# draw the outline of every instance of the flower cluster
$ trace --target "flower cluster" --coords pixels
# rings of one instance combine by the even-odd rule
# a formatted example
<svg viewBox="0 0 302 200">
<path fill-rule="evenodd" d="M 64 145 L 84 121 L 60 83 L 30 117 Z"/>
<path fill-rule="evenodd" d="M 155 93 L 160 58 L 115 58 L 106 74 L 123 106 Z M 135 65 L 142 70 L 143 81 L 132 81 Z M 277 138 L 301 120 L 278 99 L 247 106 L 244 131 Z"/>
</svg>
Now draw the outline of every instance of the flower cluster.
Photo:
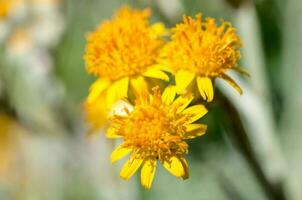
<svg viewBox="0 0 302 200">
<path fill-rule="evenodd" d="M 122 144 L 115 149 L 111 156 L 111 161 L 115 162 L 130 154 L 129 158 L 121 169 L 120 176 L 127 181 L 141 166 L 141 182 L 144 187 L 150 189 L 154 176 L 158 160 L 172 175 L 185 180 L 189 177 L 188 164 L 184 156 L 188 153 L 188 145 L 186 141 L 205 134 L 207 126 L 198 122 L 207 112 L 205 106 L 199 103 L 202 99 L 210 103 L 214 97 L 213 79 L 220 78 L 225 80 L 241 94 L 243 90 L 225 73 L 229 70 L 234 70 L 242 73 L 246 73 L 236 65 L 240 57 L 239 49 L 241 45 L 240 39 L 231 24 L 222 20 L 219 26 L 213 18 L 202 19 L 202 15 L 198 14 L 195 18 L 184 16 L 183 21 L 170 30 L 165 27 L 163 23 L 150 24 L 149 20 L 151 13 L 150 9 L 138 10 L 127 7 L 121 7 L 111 20 L 105 21 L 93 32 L 88 35 L 85 57 L 87 71 L 98 78 L 90 88 L 90 92 L 84 106 L 87 120 L 90 124 L 92 133 L 107 124 L 107 138 L 122 140 Z M 123 108 L 119 110 L 115 109 L 116 105 L 123 100 Z M 175 79 L 175 85 L 170 81 L 171 77 Z"/>
</svg>

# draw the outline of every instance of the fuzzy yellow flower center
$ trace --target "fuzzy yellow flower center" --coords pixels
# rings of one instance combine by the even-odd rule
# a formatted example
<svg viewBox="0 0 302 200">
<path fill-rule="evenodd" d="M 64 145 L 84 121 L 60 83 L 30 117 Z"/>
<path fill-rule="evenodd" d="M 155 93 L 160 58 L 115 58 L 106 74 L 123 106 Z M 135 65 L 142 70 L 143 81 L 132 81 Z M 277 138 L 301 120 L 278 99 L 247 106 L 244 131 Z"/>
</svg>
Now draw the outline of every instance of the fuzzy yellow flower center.
<svg viewBox="0 0 302 200">
<path fill-rule="evenodd" d="M 158 48 L 164 43 L 160 38 L 163 33 L 160 28 L 164 29 L 163 26 L 158 24 L 151 26 L 148 20 L 151 14 L 150 10 L 146 9 L 141 11 L 129 9 L 127 6 L 119 10 L 113 18 L 112 20 L 103 22 L 97 29 L 95 32 L 89 34 L 85 57 L 86 67 L 88 72 L 101 77 L 113 80 L 128 76 L 136 75 L 143 72 L 150 66 L 154 64 L 157 57 Z"/>
<path fill-rule="evenodd" d="M 235 30 L 229 23 L 222 21 L 220 26 L 217 26 L 214 18 L 207 18 L 203 22 L 201 14 L 197 14 L 195 19 L 188 17 L 184 17 L 183 23 L 176 25 L 176 27 L 172 29 L 172 40 L 166 46 L 163 53 L 167 60 L 169 66 L 174 70 L 186 69 L 202 76 L 211 76 L 215 77 L 227 70 L 235 66 L 240 57 L 240 53 L 238 49 L 242 46 L 239 37 L 235 34 Z"/>
<path fill-rule="evenodd" d="M 140 157 L 147 159 L 154 159 L 167 160 L 172 156 L 179 156 L 188 152 L 188 145 L 183 139 L 183 135 L 185 132 L 184 123 L 187 119 L 185 115 L 176 112 L 175 108 L 162 102 L 161 97 L 158 91 L 155 91 L 155 95 L 151 97 L 147 96 L 143 99 L 137 101 L 133 111 L 128 113 L 127 117 L 117 116 L 114 117 L 113 124 L 117 129 L 117 134 L 122 136 L 124 140 L 124 147 L 133 149 Z"/>
</svg>

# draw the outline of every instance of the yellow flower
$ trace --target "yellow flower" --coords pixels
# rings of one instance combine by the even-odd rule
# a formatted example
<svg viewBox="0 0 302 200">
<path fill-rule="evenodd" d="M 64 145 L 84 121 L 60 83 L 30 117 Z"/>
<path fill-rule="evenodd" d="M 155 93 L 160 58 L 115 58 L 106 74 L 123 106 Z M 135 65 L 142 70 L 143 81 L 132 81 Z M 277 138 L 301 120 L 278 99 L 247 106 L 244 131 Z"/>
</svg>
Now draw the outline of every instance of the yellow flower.
<svg viewBox="0 0 302 200">
<path fill-rule="evenodd" d="M 102 105 L 109 108 L 119 99 L 127 97 L 129 88 L 133 96 L 141 91 L 146 90 L 148 87 L 145 77 L 160 79 L 168 81 L 169 77 L 163 72 L 157 63 L 158 51 L 164 43 L 162 37 L 167 31 L 162 23 L 157 23 L 150 25 L 148 21 L 151 13 L 149 9 L 141 10 L 135 10 L 127 7 L 123 7 L 117 12 L 111 20 L 104 21 L 96 30 L 88 35 L 88 41 L 84 58 L 86 62 L 86 68 L 88 72 L 100 77 L 91 87 L 87 102 L 95 101 L 99 96 L 103 96 Z"/>
<path fill-rule="evenodd" d="M 6 17 L 9 13 L 11 6 L 11 1 L 13 0 L 0 0 L 0 19 Z"/>
<path fill-rule="evenodd" d="M 9 16 L 10 14 L 14 14 L 14 12 L 18 6 L 22 5 L 24 2 L 24 0 L 0 0 L 0 20 L 5 18 Z"/>
<path fill-rule="evenodd" d="M 120 173 L 121 178 L 128 180 L 137 170 L 141 165 L 141 183 L 145 188 L 150 189 L 154 177 L 158 159 L 170 173 L 178 178 L 185 179 L 189 178 L 189 171 L 187 162 L 183 155 L 188 154 L 188 145 L 185 140 L 194 138 L 202 135 L 206 132 L 207 126 L 195 122 L 207 113 L 207 109 L 202 105 L 196 105 L 188 107 L 193 98 L 192 95 L 181 96 L 174 100 L 176 95 L 176 90 L 174 86 L 168 86 L 161 96 L 158 86 L 153 89 L 154 94 L 142 93 L 136 100 L 132 110 L 125 108 L 124 114 L 115 114 L 112 118 L 112 123 L 107 132 L 108 138 L 123 138 L 123 143 L 112 152 L 111 161 L 115 162 L 130 153 L 132 154 L 129 159 L 124 165 Z"/>
<path fill-rule="evenodd" d="M 238 49 L 242 46 L 240 39 L 233 28 L 230 23 L 222 21 L 218 27 L 214 18 L 206 18 L 204 22 L 202 19 L 202 15 L 198 14 L 195 19 L 187 16 L 183 16 L 183 22 L 175 26 L 172 31 L 171 41 L 164 47 L 162 52 L 163 60 L 163 64 L 169 67 L 175 75 L 176 86 L 179 93 L 185 91 L 191 83 L 196 84 L 202 97 L 209 102 L 213 100 L 214 94 L 212 80 L 216 78 L 221 78 L 228 82 L 232 86 L 241 94 L 242 90 L 225 72 L 230 69 L 244 73 L 244 71 L 236 66 L 237 62 L 240 57 L 240 53 Z"/>
<path fill-rule="evenodd" d="M 86 62 L 86 68 L 89 73 L 96 75 L 100 78 L 94 85 L 92 89 L 98 93 L 105 89 L 110 89 L 110 93 L 118 93 L 125 97 L 128 90 L 129 83 L 136 89 L 140 89 L 146 85 L 143 77 L 149 77 L 168 80 L 168 76 L 157 68 L 158 66 L 156 61 L 158 56 L 158 50 L 165 43 L 161 38 L 166 32 L 164 25 L 161 23 L 150 25 L 148 21 L 150 14 L 150 10 L 146 9 L 141 11 L 131 9 L 127 7 L 122 7 L 115 15 L 112 20 L 103 22 L 97 29 L 95 32 L 89 34 L 88 41 L 84 58 Z M 114 96 L 114 94 L 108 96 Z"/>
</svg>

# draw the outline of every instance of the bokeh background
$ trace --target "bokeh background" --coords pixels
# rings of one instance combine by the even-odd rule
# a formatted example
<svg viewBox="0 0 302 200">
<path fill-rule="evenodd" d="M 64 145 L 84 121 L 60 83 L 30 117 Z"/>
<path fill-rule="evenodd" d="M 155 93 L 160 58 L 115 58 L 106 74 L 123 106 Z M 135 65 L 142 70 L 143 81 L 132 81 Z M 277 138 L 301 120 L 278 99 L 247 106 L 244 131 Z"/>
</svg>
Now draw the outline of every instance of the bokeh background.
<svg viewBox="0 0 302 200">
<path fill-rule="evenodd" d="M 297 0 L 127 0 L 0 0 L 0 4 L 6 1 L 15 1 L 15 6 L 11 9 L 0 8 L 0 199 L 7 200 L 112 200 L 190 199 L 195 200 L 302 200 L 302 123 L 300 115 L 302 111 L 302 2 Z M 121 164 L 112 167 L 109 158 L 115 144 L 107 140 L 101 133 L 92 139 L 87 139 L 86 134 L 89 126 L 85 123 L 82 104 L 88 93 L 88 89 L 94 78 L 86 73 L 83 58 L 87 33 L 94 30 L 101 21 L 110 17 L 117 8 L 125 4 L 139 8 L 150 7 L 153 11 L 153 21 L 163 21 L 169 28 L 181 20 L 183 14 L 194 16 L 197 12 L 202 12 L 206 16 L 221 18 L 232 22 L 243 41 L 242 58 L 239 64 L 251 73 L 249 78 L 237 77 L 233 75 L 243 88 L 244 95 L 240 96 L 229 86 L 216 81 L 217 99 L 208 106 L 210 111 L 204 119 L 210 127 L 206 135 L 190 142 L 190 153 L 188 157 L 190 165 L 190 179 L 181 181 L 170 175 L 163 168 L 159 167 L 151 190 L 145 190 L 140 186 L 138 174 L 126 183 L 118 177 Z"/>
</svg>

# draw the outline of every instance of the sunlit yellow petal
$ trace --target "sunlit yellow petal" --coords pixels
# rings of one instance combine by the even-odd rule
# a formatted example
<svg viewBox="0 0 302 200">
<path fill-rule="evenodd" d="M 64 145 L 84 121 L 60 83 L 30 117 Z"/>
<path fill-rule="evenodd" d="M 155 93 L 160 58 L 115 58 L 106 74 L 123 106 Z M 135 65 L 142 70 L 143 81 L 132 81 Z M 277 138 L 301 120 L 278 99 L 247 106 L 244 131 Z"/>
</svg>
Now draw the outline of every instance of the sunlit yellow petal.
<svg viewBox="0 0 302 200">
<path fill-rule="evenodd" d="M 129 79 L 130 78 L 126 77 L 125 78 L 118 80 L 112 83 L 112 84 L 108 89 L 106 99 L 107 106 L 110 110 L 112 106 L 112 105 L 119 100 L 123 98 L 127 97 L 128 90 L 129 84 Z"/>
<path fill-rule="evenodd" d="M 169 65 L 161 64 L 156 64 L 151 66 L 150 67 L 150 68 L 154 68 L 160 70 L 172 73 L 172 71 L 170 67 L 167 66 Z"/>
<path fill-rule="evenodd" d="M 129 84 L 129 77 L 126 77 L 121 79 L 117 81 L 116 81 L 115 85 L 117 96 L 118 99 L 117 100 L 121 99 L 127 97 L 128 90 Z"/>
<path fill-rule="evenodd" d="M 111 109 L 109 108 L 116 102 L 118 98 L 117 97 L 117 93 L 115 85 L 114 84 L 108 88 L 106 96 L 106 104 L 107 108 Z"/>
<path fill-rule="evenodd" d="M 230 84 L 241 96 L 243 94 L 242 89 L 240 87 L 232 78 L 225 74 L 222 74 L 221 77 L 222 78 Z"/>
<path fill-rule="evenodd" d="M 177 91 L 179 93 L 183 93 L 187 90 L 186 89 L 191 82 L 192 82 L 195 77 L 195 74 L 189 71 L 185 70 L 179 70 L 175 75 L 175 79 Z"/>
<path fill-rule="evenodd" d="M 111 162 L 113 163 L 121 159 L 127 155 L 132 151 L 130 148 L 126 148 L 122 145 L 121 145 L 115 149 L 111 154 Z"/>
<path fill-rule="evenodd" d="M 159 22 L 154 24 L 151 26 L 151 28 L 153 32 L 152 33 L 156 36 L 154 37 L 158 37 L 158 35 L 163 35 L 168 34 L 169 31 L 168 30 L 163 23 Z"/>
<path fill-rule="evenodd" d="M 185 126 L 186 128 L 186 133 L 184 137 L 186 139 L 192 139 L 196 137 L 201 136 L 205 134 L 207 129 L 207 125 L 201 124 L 189 124 Z"/>
<path fill-rule="evenodd" d="M 146 160 L 143 164 L 141 171 L 141 182 L 142 186 L 146 188 L 146 189 L 150 189 L 155 175 L 156 167 L 156 160 Z"/>
<path fill-rule="evenodd" d="M 116 129 L 112 127 L 109 127 L 107 130 L 106 135 L 107 137 L 112 139 L 116 138 L 120 138 L 121 136 L 116 133 Z"/>
<path fill-rule="evenodd" d="M 110 81 L 105 79 L 98 79 L 98 80 L 94 82 L 90 88 L 90 92 L 87 99 L 88 102 L 94 101 L 110 84 Z"/>
<path fill-rule="evenodd" d="M 120 173 L 120 177 L 124 179 L 125 180 L 129 180 L 141 165 L 143 161 L 142 159 L 132 158 L 131 158 L 124 164 Z"/>
<path fill-rule="evenodd" d="M 108 110 L 106 106 L 106 100 L 104 97 L 104 93 L 94 100 L 95 101 L 88 102 L 88 100 L 84 103 L 85 119 L 90 125 L 90 129 L 87 135 L 88 139 L 89 138 L 93 136 L 97 133 L 98 133 L 97 130 L 101 128 L 107 123 L 108 123 Z"/>
<path fill-rule="evenodd" d="M 147 84 L 145 80 L 142 76 L 137 76 L 139 77 L 133 78 L 131 79 L 130 82 L 132 90 L 136 96 L 137 95 L 147 91 L 148 89 L 148 88 Z"/>
<path fill-rule="evenodd" d="M 179 178 L 186 179 L 190 176 L 189 175 L 188 165 L 185 159 L 184 158 L 180 158 L 173 156 L 169 161 L 165 161 L 163 162 L 163 166 L 173 175 Z"/>
<path fill-rule="evenodd" d="M 195 98 L 190 94 L 185 94 L 187 95 L 182 95 L 177 98 L 173 103 L 172 105 L 176 108 L 177 108 L 177 111 L 178 113 L 183 111 L 192 101 Z"/>
<path fill-rule="evenodd" d="M 167 87 L 164 91 L 162 95 L 162 101 L 167 104 L 171 104 L 175 98 L 176 94 L 176 90 L 175 86 L 170 85 L 170 86 Z"/>
<path fill-rule="evenodd" d="M 194 105 L 196 106 L 192 106 L 188 108 L 183 111 L 183 114 L 185 114 L 189 116 L 188 121 L 187 119 L 186 123 L 190 123 L 194 122 L 202 117 L 208 112 L 206 108 L 204 107 L 206 106 L 200 105 Z"/>
<path fill-rule="evenodd" d="M 160 70 L 153 68 L 148 69 L 145 73 L 142 74 L 147 77 L 160 79 L 162 80 L 169 81 L 169 76 L 164 72 Z"/>
<path fill-rule="evenodd" d="M 213 86 L 212 81 L 210 78 L 206 77 L 202 77 L 198 76 L 197 78 L 197 82 L 198 88 L 202 97 L 204 97 L 202 98 L 208 101 L 206 102 L 211 102 L 213 100 L 214 94 Z"/>
</svg>

